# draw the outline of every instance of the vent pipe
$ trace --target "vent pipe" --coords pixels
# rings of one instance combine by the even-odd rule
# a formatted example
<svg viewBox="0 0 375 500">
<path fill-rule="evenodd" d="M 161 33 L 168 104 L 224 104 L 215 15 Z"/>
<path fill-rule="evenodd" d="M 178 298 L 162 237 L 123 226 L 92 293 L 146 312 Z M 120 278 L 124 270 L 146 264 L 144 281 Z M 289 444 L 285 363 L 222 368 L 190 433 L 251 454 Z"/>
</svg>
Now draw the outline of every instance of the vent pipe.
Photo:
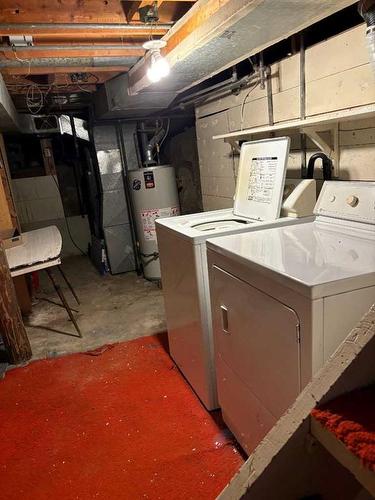
<svg viewBox="0 0 375 500">
<path fill-rule="evenodd" d="M 370 55 L 370 61 L 375 73 L 375 0 L 362 0 L 359 2 L 358 9 L 360 14 L 365 21 L 367 26 L 366 33 L 367 44 L 368 44 Z"/>
</svg>

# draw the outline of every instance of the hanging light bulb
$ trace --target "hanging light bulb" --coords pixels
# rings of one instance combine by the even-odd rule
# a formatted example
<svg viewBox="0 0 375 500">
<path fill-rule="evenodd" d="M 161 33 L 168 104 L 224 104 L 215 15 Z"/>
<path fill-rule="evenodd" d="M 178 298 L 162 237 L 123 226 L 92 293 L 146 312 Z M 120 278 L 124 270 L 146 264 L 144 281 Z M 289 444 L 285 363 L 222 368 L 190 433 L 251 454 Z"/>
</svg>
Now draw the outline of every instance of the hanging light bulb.
<svg viewBox="0 0 375 500">
<path fill-rule="evenodd" d="M 147 75 L 150 81 L 154 83 L 158 82 L 163 78 L 169 75 L 170 69 L 168 61 L 161 55 L 160 50 L 161 48 L 166 46 L 166 42 L 162 40 L 151 40 L 144 43 L 143 46 L 146 50 L 150 50 L 149 67 L 147 71 Z"/>
</svg>

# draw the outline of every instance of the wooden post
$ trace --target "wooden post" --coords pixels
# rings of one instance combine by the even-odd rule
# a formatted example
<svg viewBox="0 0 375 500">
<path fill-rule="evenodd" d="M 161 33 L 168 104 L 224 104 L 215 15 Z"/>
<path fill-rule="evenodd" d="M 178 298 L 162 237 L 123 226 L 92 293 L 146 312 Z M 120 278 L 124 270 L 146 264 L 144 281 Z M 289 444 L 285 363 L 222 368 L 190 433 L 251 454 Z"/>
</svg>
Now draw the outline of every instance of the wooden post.
<svg viewBox="0 0 375 500">
<path fill-rule="evenodd" d="M 16 364 L 29 360 L 32 355 L 31 349 L 18 304 L 14 287 L 9 268 L 4 248 L 2 241 L 0 241 L 0 332 L 9 355 L 10 362 Z"/>
</svg>

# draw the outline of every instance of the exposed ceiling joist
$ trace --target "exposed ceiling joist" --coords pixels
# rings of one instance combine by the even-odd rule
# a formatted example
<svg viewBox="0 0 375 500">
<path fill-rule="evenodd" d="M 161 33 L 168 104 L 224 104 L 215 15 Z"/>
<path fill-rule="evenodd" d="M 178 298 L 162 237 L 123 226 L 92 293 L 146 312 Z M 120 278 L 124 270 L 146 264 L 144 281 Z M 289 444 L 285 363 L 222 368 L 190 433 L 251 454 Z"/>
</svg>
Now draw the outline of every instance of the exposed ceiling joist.
<svg viewBox="0 0 375 500">
<path fill-rule="evenodd" d="M 54 58 L 58 57 L 65 58 L 71 57 L 72 58 L 85 56 L 86 57 L 125 57 L 129 56 L 136 57 L 141 57 L 145 52 L 141 45 L 128 48 L 124 48 L 120 45 L 114 46 L 80 45 L 76 46 L 72 45 L 68 46 L 64 45 L 42 46 L 36 46 L 14 49 L 8 46 L 6 47 L 0 46 L 0 55 L 2 51 L 8 60 L 18 60 L 17 59 L 29 60 L 35 57 L 40 58 Z"/>
<path fill-rule="evenodd" d="M 131 36 L 149 36 L 150 32 L 150 26 L 143 24 L 131 24 L 127 23 L 119 24 L 67 23 L 0 23 L 0 36 L 21 35 L 34 35 L 47 37 L 64 35 L 73 35 L 76 37 L 86 38 L 96 34 L 114 37 Z M 171 28 L 170 24 L 153 25 L 152 31 L 154 35 L 163 35 Z"/>
<path fill-rule="evenodd" d="M 84 73 L 89 72 L 106 72 L 110 73 L 114 72 L 118 73 L 123 72 L 130 70 L 128 66 L 115 66 L 96 66 L 95 68 L 92 66 L 45 66 L 31 67 L 29 68 L 25 66 L 24 67 L 10 68 L 9 67 L 1 68 L 1 73 L 4 75 L 42 75 L 60 73 L 70 74 L 73 73 L 80 72 Z"/>
<path fill-rule="evenodd" d="M 88 23 L 125 23 L 126 21 L 121 1 L 117 0 L 50 0 L 46 1 L 34 0 L 1 0 L 0 23 Z"/>
</svg>

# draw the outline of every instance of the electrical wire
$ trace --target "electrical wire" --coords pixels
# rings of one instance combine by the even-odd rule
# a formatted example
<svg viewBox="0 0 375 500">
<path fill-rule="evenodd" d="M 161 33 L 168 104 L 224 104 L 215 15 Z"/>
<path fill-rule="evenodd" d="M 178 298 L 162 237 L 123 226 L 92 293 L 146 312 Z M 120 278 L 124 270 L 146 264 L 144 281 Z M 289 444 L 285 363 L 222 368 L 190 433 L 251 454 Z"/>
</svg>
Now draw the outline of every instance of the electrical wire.
<svg viewBox="0 0 375 500">
<path fill-rule="evenodd" d="M 45 101 L 45 97 L 42 91 L 38 85 L 33 84 L 28 87 L 26 94 L 26 105 L 30 113 L 34 115 L 40 113 L 44 105 Z M 36 90 L 36 98 L 34 93 Z"/>
<path fill-rule="evenodd" d="M 241 124 L 240 130 L 244 129 L 243 128 L 244 114 L 244 109 L 246 101 L 248 97 L 251 93 L 258 86 L 260 82 L 258 81 L 248 92 L 243 100 L 241 107 L 241 117 L 240 126 Z"/>
<path fill-rule="evenodd" d="M 87 253 L 82 250 L 76 243 L 71 233 L 71 232 L 67 217 L 66 216 L 64 211 L 64 218 L 69 237 L 74 246 L 80 251 L 83 256 L 87 256 Z M 56 178 L 55 179 L 55 175 L 52 175 L 52 177 L 54 181 L 58 191 L 60 198 L 62 204 L 63 202 L 63 201 L 59 185 Z"/>
<path fill-rule="evenodd" d="M 235 155 L 235 149 L 232 145 L 231 149 L 232 165 L 233 178 L 236 186 L 237 178 L 236 172 Z"/>
<path fill-rule="evenodd" d="M 162 139 L 159 144 L 159 150 L 167 137 L 170 129 L 170 118 L 168 118 L 168 122 L 167 126 L 166 131 Z"/>
<path fill-rule="evenodd" d="M 28 72 L 26 76 L 29 76 L 31 72 L 31 61 L 28 59 L 23 59 L 19 58 L 16 52 L 16 50 L 14 46 L 12 46 L 12 51 L 17 61 L 24 63 L 26 62 L 28 65 Z"/>
</svg>

